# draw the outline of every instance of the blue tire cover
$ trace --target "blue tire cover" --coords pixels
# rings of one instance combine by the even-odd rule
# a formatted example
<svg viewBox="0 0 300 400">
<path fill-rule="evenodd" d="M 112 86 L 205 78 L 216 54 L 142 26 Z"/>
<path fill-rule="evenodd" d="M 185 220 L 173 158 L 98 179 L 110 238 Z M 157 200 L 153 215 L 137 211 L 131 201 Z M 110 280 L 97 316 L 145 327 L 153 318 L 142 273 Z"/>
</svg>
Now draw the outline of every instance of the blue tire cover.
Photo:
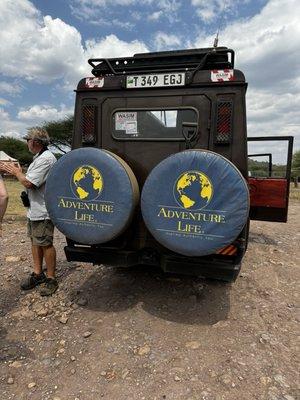
<svg viewBox="0 0 300 400">
<path fill-rule="evenodd" d="M 49 215 L 54 224 L 66 237 L 83 244 L 94 244 L 103 243 L 113 239 L 123 232 L 129 224 L 139 199 L 139 192 L 136 179 L 130 167 L 119 157 L 107 151 L 93 148 L 82 148 L 71 151 L 60 158 L 54 165 L 50 172 L 46 182 L 45 201 Z"/>
<path fill-rule="evenodd" d="M 180 254 L 190 256 L 201 256 L 215 253 L 219 249 L 231 243 L 239 234 L 243 228 L 248 218 L 249 208 L 249 194 L 246 182 L 237 168 L 227 159 L 213 152 L 201 150 L 187 150 L 173 155 L 164 160 L 152 170 L 143 187 L 141 198 L 141 209 L 146 226 L 157 241 L 165 247 Z"/>
</svg>

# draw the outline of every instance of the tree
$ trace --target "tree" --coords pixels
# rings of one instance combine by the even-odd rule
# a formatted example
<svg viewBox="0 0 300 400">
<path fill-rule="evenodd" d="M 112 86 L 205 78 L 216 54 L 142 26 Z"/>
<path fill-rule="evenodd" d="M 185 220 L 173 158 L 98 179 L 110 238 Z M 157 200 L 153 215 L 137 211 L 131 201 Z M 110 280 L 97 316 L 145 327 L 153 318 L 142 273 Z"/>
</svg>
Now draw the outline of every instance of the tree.
<svg viewBox="0 0 300 400">
<path fill-rule="evenodd" d="M 28 150 L 27 146 L 25 142 L 19 139 L 8 137 L 1 136 L 0 139 L 0 149 L 2 150 L 10 156 L 16 159 L 20 162 L 21 165 L 28 164 L 32 161 L 32 155 Z"/>
<path fill-rule="evenodd" d="M 294 181 L 295 185 L 296 186 L 297 186 L 298 180 L 300 176 L 300 149 L 293 154 L 292 161 L 292 177 Z"/>
<path fill-rule="evenodd" d="M 50 137 L 51 145 L 57 148 L 60 152 L 65 153 L 69 150 L 71 146 L 72 136 L 73 131 L 74 117 L 70 116 L 60 120 L 56 121 L 45 122 L 42 126 L 48 133 Z"/>
<path fill-rule="evenodd" d="M 293 155 L 292 160 L 292 168 L 293 170 L 297 170 L 299 175 L 300 175 L 300 150 L 296 151 Z"/>
</svg>

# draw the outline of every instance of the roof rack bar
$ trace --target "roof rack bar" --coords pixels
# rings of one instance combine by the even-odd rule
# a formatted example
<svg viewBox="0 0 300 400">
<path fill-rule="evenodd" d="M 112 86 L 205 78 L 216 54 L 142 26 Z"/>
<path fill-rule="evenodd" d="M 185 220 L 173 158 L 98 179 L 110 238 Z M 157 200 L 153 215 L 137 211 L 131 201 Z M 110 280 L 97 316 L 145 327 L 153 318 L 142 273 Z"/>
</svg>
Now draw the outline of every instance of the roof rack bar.
<svg viewBox="0 0 300 400">
<path fill-rule="evenodd" d="M 212 51 L 220 52 L 221 50 L 222 52 L 231 50 L 226 47 L 220 47 L 216 48 L 212 47 L 210 48 L 204 48 L 190 49 L 178 50 L 166 51 L 156 52 L 142 53 L 138 53 L 134 55 L 134 58 L 154 58 L 165 57 L 165 56 L 169 57 L 173 57 L 186 56 L 198 54 L 205 54 Z"/>
<path fill-rule="evenodd" d="M 93 70 L 97 69 L 98 66 L 103 63 L 106 63 L 112 74 L 117 75 L 119 74 L 114 70 L 114 69 L 108 59 L 96 58 L 98 59 L 89 59 L 88 62 L 93 68 Z M 95 65 L 94 62 L 99 62 L 100 64 Z"/>
<path fill-rule="evenodd" d="M 136 54 L 132 57 L 116 58 L 101 58 L 89 59 L 88 62 L 92 67 L 92 73 L 96 76 L 112 74 L 115 75 L 122 75 L 125 73 L 151 73 L 161 71 L 171 71 L 188 70 L 192 71 L 192 77 L 201 69 L 214 69 L 234 68 L 234 51 L 225 47 L 218 48 L 194 49 L 186 50 L 170 51 L 151 53 L 142 53 Z"/>
</svg>

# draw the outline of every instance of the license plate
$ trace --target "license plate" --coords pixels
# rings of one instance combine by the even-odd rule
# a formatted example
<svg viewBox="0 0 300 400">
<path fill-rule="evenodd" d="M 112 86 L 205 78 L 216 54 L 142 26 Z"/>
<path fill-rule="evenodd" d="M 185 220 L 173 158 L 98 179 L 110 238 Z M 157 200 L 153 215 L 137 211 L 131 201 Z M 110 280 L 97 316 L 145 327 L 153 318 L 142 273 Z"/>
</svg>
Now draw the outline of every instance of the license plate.
<svg viewBox="0 0 300 400">
<path fill-rule="evenodd" d="M 183 86 L 185 83 L 185 73 L 168 73 L 164 74 L 157 74 L 139 75 L 135 75 L 127 76 L 126 85 L 127 89 L 134 88 L 147 88 L 160 87 L 179 86 Z"/>
</svg>

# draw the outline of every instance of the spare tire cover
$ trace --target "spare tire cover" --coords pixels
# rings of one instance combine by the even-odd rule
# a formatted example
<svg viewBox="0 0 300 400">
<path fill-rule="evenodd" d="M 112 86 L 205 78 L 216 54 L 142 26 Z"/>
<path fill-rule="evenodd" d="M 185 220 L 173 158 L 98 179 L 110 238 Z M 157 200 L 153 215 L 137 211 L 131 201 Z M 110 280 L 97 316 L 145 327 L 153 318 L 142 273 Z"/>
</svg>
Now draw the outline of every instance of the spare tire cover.
<svg viewBox="0 0 300 400">
<path fill-rule="evenodd" d="M 182 255 L 193 256 L 201 256 L 210 254 L 231 243 L 239 234 L 243 228 L 248 218 L 249 208 L 249 194 L 246 182 L 240 172 L 229 160 L 213 152 L 201 150 L 187 150 L 175 154 L 164 160 L 153 169 L 148 177 L 142 190 L 141 203 L 142 214 L 147 227 L 157 241 L 167 248 Z"/>
<path fill-rule="evenodd" d="M 137 181 L 130 167 L 119 157 L 107 151 L 93 148 L 82 148 L 71 151 L 60 158 L 54 165 L 50 172 L 46 182 L 45 201 L 49 215 L 55 226 L 67 237 L 82 244 L 92 244 L 103 243 L 113 239 L 124 231 L 132 218 L 135 207 L 139 200 L 139 191 Z"/>
</svg>

